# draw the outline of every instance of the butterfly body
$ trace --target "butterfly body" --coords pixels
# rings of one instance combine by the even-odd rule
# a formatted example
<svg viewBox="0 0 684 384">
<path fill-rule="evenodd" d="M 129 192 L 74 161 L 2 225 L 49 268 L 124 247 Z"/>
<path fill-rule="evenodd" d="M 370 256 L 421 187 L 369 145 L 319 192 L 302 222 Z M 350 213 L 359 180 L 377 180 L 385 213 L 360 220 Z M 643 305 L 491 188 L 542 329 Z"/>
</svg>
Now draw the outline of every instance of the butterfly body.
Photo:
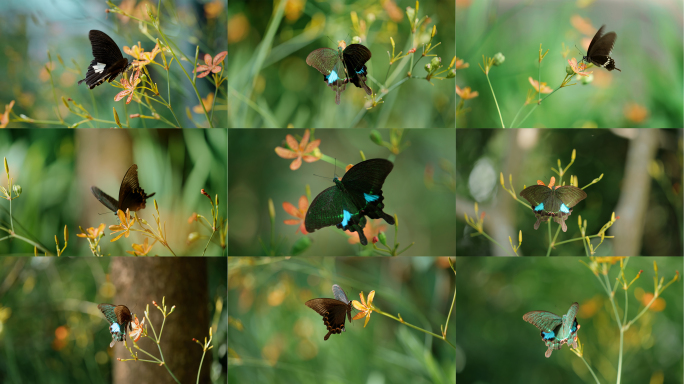
<svg viewBox="0 0 684 384">
<path fill-rule="evenodd" d="M 335 185 L 326 189 L 315 198 L 308 209 L 305 218 L 305 228 L 309 233 L 324 227 L 334 225 L 338 228 L 358 233 L 361 245 L 367 245 L 367 240 L 363 232 L 366 221 L 365 216 L 374 219 L 383 218 L 390 226 L 395 223 L 394 218 L 383 211 L 384 206 L 383 202 L 384 198 L 381 189 L 386 178 L 393 168 L 393 163 L 384 159 L 370 159 L 354 165 L 341 179 L 334 178 Z"/>
<path fill-rule="evenodd" d="M 621 72 L 621 70 L 615 67 L 615 61 L 610 56 L 617 37 L 616 32 L 611 32 L 604 34 L 602 34 L 605 25 L 603 25 L 597 32 L 594 37 L 593 37 L 587 50 L 587 55 L 583 57 L 584 61 L 590 62 L 609 71 L 616 69 Z"/>
<path fill-rule="evenodd" d="M 129 65 L 128 59 L 124 58 L 120 50 L 116 44 L 108 35 L 101 31 L 92 29 L 89 33 L 89 39 L 91 43 L 94 58 L 88 67 L 86 78 L 79 81 L 79 85 L 85 81 L 89 88 L 92 89 L 106 81 L 110 82 L 118 77 L 118 75 L 125 72 Z"/>
<path fill-rule="evenodd" d="M 534 229 L 538 229 L 541 223 L 547 221 L 552 218 L 561 225 L 563 231 L 567 232 L 567 227 L 564 220 L 571 215 L 573 207 L 587 196 L 584 191 L 574 186 L 548 187 L 544 185 L 535 185 L 525 188 L 519 195 L 529 201 L 537 218 Z"/>
<path fill-rule="evenodd" d="M 139 185 L 137 165 L 133 164 L 128 170 L 122 181 L 119 192 L 119 198 L 118 200 L 108 195 L 95 186 L 91 186 L 91 190 L 94 196 L 104 205 L 115 213 L 120 209 L 125 212 L 127 208 L 132 212 L 144 209 L 146 205 L 146 199 L 156 194 L 154 193 L 147 195 Z"/>
<path fill-rule="evenodd" d="M 566 343 L 573 348 L 577 350 L 577 332 L 580 327 L 576 320 L 576 316 L 579 305 L 576 301 L 571 306 L 567 313 L 561 317 L 548 311 L 534 311 L 526 313 L 523 317 L 523 320 L 534 325 L 541 331 L 540 335 L 545 344 L 548 348 L 545 355 L 548 359 L 554 350 L 558 350 Z"/>
<path fill-rule="evenodd" d="M 335 284 L 332 287 L 335 299 L 327 298 L 321 298 L 308 300 L 305 304 L 323 317 L 323 321 L 328 331 L 323 340 L 328 340 L 331 334 L 339 334 L 346 331 L 345 326 L 345 314 L 351 324 L 351 303 L 348 299 L 342 288 Z"/>
<path fill-rule="evenodd" d="M 109 329 L 113 339 L 109 347 L 113 347 L 117 341 L 124 341 L 126 338 L 126 329 L 132 330 L 131 323 L 133 319 L 130 310 L 124 305 L 115 305 L 102 303 L 98 305 L 98 309 L 103 313 L 110 325 Z"/>
<path fill-rule="evenodd" d="M 371 53 L 368 48 L 360 44 L 352 44 L 348 46 L 342 41 L 337 51 L 330 48 L 320 48 L 313 51 L 308 55 L 306 60 L 307 64 L 315 68 L 323 75 L 326 83 L 332 90 L 336 92 L 336 104 L 340 105 L 340 95 L 345 89 L 347 83 L 351 83 L 358 87 L 363 89 L 369 95 L 371 95 L 371 90 L 366 83 L 367 68 L 365 64 L 371 57 Z"/>
</svg>

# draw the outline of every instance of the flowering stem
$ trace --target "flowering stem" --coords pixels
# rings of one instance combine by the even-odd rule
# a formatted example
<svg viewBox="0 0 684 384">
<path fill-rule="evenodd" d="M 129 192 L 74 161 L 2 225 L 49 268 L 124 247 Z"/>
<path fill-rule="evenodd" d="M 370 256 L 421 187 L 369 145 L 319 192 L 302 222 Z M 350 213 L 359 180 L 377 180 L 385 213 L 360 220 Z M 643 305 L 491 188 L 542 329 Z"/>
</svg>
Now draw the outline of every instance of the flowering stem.
<svg viewBox="0 0 684 384">
<path fill-rule="evenodd" d="M 431 335 L 435 337 L 443 340 L 453 348 L 456 349 L 454 345 L 450 342 L 446 338 L 442 336 L 418 327 L 411 324 L 403 320 L 382 311 L 373 306 L 372 311 L 385 316 L 393 319 L 403 324 L 425 333 Z"/>
</svg>

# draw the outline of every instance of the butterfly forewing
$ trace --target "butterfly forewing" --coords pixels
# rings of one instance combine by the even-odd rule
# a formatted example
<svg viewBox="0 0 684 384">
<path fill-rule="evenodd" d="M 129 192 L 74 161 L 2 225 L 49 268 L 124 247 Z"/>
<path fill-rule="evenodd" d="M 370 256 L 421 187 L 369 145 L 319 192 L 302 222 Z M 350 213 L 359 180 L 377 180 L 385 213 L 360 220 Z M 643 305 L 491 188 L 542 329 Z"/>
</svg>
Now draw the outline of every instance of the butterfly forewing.
<svg viewBox="0 0 684 384">
<path fill-rule="evenodd" d="M 93 194 L 97 199 L 99 201 L 109 209 L 116 213 L 118 208 L 118 201 L 112 197 L 108 195 L 98 188 L 94 186 L 91 186 L 91 190 Z"/>
</svg>

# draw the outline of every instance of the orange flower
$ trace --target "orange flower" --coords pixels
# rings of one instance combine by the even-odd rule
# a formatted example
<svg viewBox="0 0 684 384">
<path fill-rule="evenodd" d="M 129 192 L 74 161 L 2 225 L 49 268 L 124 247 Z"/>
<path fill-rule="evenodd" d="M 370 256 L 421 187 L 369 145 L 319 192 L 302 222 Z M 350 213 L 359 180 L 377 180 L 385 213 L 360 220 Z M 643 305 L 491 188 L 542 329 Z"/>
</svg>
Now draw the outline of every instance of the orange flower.
<svg viewBox="0 0 684 384">
<path fill-rule="evenodd" d="M 0 128 L 6 128 L 9 122 L 9 115 L 16 101 L 12 100 L 9 104 L 5 106 L 5 112 L 1 115 L 0 116 Z"/>
<path fill-rule="evenodd" d="M 458 69 L 464 69 L 469 67 L 469 63 L 465 63 L 463 59 L 460 59 L 456 58 L 456 63 L 455 68 Z"/>
<path fill-rule="evenodd" d="M 594 72 L 583 72 L 586 70 L 587 64 L 588 63 L 582 63 L 582 64 L 578 66 L 577 61 L 575 58 L 571 58 L 573 59 L 568 60 L 568 62 L 571 67 L 576 74 L 583 76 L 588 76 Z"/>
<path fill-rule="evenodd" d="M 373 309 L 372 306 L 372 302 L 374 298 L 375 292 L 373 289 L 368 295 L 368 300 L 367 304 L 361 291 L 359 294 L 361 302 L 354 300 L 352 301 L 352 305 L 361 312 L 357 313 L 351 320 L 356 320 L 361 318 L 365 316 L 366 318 L 364 325 L 365 328 L 368 322 L 369 322 L 371 313 Z"/>
<path fill-rule="evenodd" d="M 77 234 L 77 237 L 88 238 L 95 240 L 96 239 L 102 234 L 105 228 L 105 224 L 103 223 L 102 222 L 98 228 L 87 228 L 86 231 L 88 233 Z"/>
<path fill-rule="evenodd" d="M 471 99 L 476 97 L 480 94 L 477 92 L 472 92 L 470 87 L 466 87 L 463 89 L 459 88 L 461 87 L 456 86 L 456 92 L 459 96 L 460 97 L 465 100 Z"/>
<path fill-rule="evenodd" d="M 212 108 L 214 98 L 214 94 L 210 92 L 207 97 L 208 98 L 202 98 L 202 103 L 207 112 L 209 112 Z M 192 108 L 193 112 L 199 114 L 203 114 L 204 110 L 201 105 L 197 105 Z"/>
<path fill-rule="evenodd" d="M 109 229 L 113 231 L 112 235 L 113 234 L 118 232 L 123 231 L 123 232 L 115 238 L 110 241 L 113 242 L 117 240 L 122 236 L 129 237 L 131 227 L 135 224 L 136 220 L 135 217 L 130 218 L 130 213 L 128 207 L 125 213 L 119 209 L 117 213 L 120 223 L 119 225 L 115 225 L 109 226 Z"/>
<path fill-rule="evenodd" d="M 134 319 L 135 320 L 131 323 L 131 327 L 134 329 L 129 333 L 129 336 L 134 340 L 132 341 L 137 342 L 141 337 L 143 333 L 144 327 L 143 329 L 145 319 L 143 318 L 142 322 L 141 323 L 138 319 L 136 315 Z"/>
<path fill-rule="evenodd" d="M 647 108 L 643 106 L 636 103 L 628 103 L 624 109 L 624 113 L 627 118 L 631 121 L 635 123 L 641 123 L 648 118 L 649 113 Z"/>
<path fill-rule="evenodd" d="M 138 60 L 131 63 L 136 67 L 142 67 L 149 64 L 154 61 L 156 55 L 162 51 L 157 43 L 151 52 L 143 52 L 143 48 L 136 49 L 136 52 Z"/>
<path fill-rule="evenodd" d="M 541 93 L 545 93 L 547 94 L 552 92 L 553 90 L 549 87 L 548 87 L 546 82 L 541 82 L 541 84 L 535 80 L 531 77 L 527 77 L 530 83 L 537 92 Z"/>
<path fill-rule="evenodd" d="M 145 238 L 143 244 L 132 244 L 134 251 L 127 251 L 127 254 L 128 253 L 135 256 L 145 256 L 151 251 L 152 247 L 155 244 L 149 245 L 148 242 L 149 238 Z M 156 244 L 156 239 L 155 242 Z"/>
<path fill-rule="evenodd" d="M 363 232 L 366 238 L 372 238 L 378 234 L 386 229 L 386 225 L 381 225 L 375 226 L 375 222 L 382 222 L 380 218 L 376 220 L 368 220 L 367 223 L 363 229 Z M 351 236 L 347 241 L 351 244 L 361 243 L 357 232 L 344 231 Z"/>
<path fill-rule="evenodd" d="M 306 213 L 308 209 L 308 200 L 305 195 L 302 195 L 299 200 L 299 207 L 298 209 L 292 204 L 288 202 L 283 202 L 282 206 L 285 211 L 292 216 L 296 217 L 298 219 L 292 219 L 284 220 L 284 223 L 288 225 L 300 225 L 296 232 L 301 230 L 301 233 L 305 235 L 309 233 L 305 230 L 305 219 Z"/>
<path fill-rule="evenodd" d="M 124 77 L 122 80 L 122 85 L 124 88 L 124 90 L 118 93 L 115 97 L 115 101 L 119 101 L 129 94 L 128 100 L 127 98 L 126 104 L 130 103 L 134 94 L 135 88 L 139 84 L 141 80 L 139 78 L 141 72 L 140 69 L 132 73 L 130 77 L 130 81 Z"/>
<path fill-rule="evenodd" d="M 219 53 L 212 59 L 211 54 L 205 54 L 204 58 L 206 65 L 201 65 L 197 66 L 193 72 L 202 72 L 197 75 L 197 78 L 202 78 L 212 73 L 219 73 L 222 69 L 218 64 L 222 62 L 227 54 L 227 50 Z"/>
<path fill-rule="evenodd" d="M 287 144 L 290 149 L 280 147 L 276 147 L 275 151 L 280 158 L 291 159 L 296 158 L 290 165 L 290 170 L 297 170 L 301 165 L 301 160 L 312 163 L 320 159 L 318 157 L 304 154 L 313 152 L 319 145 L 321 141 L 319 138 L 308 144 L 309 136 L 309 131 L 307 128 L 300 144 L 298 143 L 293 136 L 288 134 L 286 137 Z"/>
</svg>

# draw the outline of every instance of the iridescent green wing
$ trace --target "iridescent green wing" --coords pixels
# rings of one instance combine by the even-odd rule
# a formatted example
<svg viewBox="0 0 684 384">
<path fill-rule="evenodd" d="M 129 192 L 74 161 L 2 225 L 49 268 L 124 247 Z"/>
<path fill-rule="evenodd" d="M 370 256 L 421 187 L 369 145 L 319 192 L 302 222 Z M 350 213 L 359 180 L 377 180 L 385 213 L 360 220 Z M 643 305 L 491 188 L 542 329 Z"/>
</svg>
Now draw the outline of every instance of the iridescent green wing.
<svg viewBox="0 0 684 384">
<path fill-rule="evenodd" d="M 306 63 L 311 66 L 317 69 L 320 73 L 324 75 L 324 79 L 326 83 L 336 94 L 336 104 L 340 105 L 340 94 L 345 90 L 346 84 L 349 80 L 346 74 L 344 66 L 341 59 L 341 51 L 336 51 L 329 48 L 320 48 L 313 51 L 307 56 Z"/>
<path fill-rule="evenodd" d="M 348 193 L 344 193 L 340 187 L 341 183 L 335 178 L 336 185 L 326 189 L 318 195 L 310 205 L 305 217 L 305 227 L 308 232 L 313 232 L 317 229 L 334 225 L 341 229 L 359 233 L 361 245 L 367 245 L 367 240 L 362 232 L 366 222 L 365 218 Z"/>
</svg>

